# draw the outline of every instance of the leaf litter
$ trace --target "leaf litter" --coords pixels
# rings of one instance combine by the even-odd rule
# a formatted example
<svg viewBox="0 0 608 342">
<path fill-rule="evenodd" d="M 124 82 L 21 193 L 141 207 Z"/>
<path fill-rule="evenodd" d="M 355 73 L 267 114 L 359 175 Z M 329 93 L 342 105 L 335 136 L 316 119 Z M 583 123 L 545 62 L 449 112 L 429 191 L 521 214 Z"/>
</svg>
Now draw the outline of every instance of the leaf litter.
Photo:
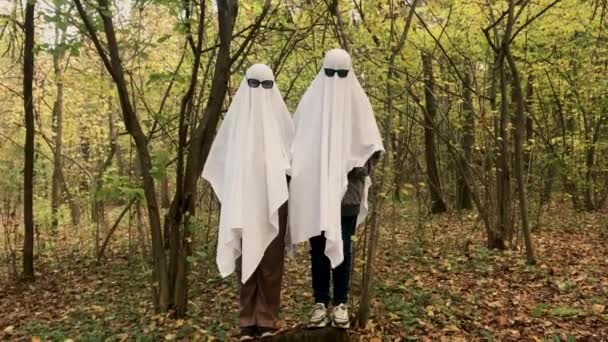
<svg viewBox="0 0 608 342">
<path fill-rule="evenodd" d="M 365 327 L 351 329 L 352 341 L 507 341 L 580 340 L 599 341 L 608 339 L 608 258 L 606 213 L 576 213 L 558 203 L 548 207 L 545 217 L 551 218 L 534 237 L 540 263 L 535 266 L 526 266 L 523 254 L 516 249 L 500 252 L 486 249 L 483 245 L 483 234 L 474 215 L 460 216 L 449 214 L 434 218 L 424 229 L 412 222 L 401 222 L 395 231 L 384 226 L 376 263 L 376 278 L 371 320 Z M 116 250 L 108 263 L 98 266 L 86 256 L 74 257 L 73 251 L 57 248 L 52 257 L 40 257 L 37 261 L 38 276 L 35 283 L 25 284 L 9 281 L 0 287 L 0 339 L 22 341 L 64 341 L 68 340 L 147 341 L 165 340 L 222 341 L 232 340 L 237 333 L 238 287 L 234 278 L 220 279 L 213 267 L 212 260 L 194 265 L 191 277 L 189 317 L 176 320 L 155 313 L 151 304 L 147 272 L 138 257 Z M 279 327 L 283 330 L 302 328 L 312 302 L 308 256 L 305 246 L 297 250 L 295 259 L 287 259 Z M 359 291 L 362 261 L 357 258 L 353 274 L 352 293 L 354 307 Z M 208 275 L 202 280 L 197 278 L 202 274 Z"/>
</svg>

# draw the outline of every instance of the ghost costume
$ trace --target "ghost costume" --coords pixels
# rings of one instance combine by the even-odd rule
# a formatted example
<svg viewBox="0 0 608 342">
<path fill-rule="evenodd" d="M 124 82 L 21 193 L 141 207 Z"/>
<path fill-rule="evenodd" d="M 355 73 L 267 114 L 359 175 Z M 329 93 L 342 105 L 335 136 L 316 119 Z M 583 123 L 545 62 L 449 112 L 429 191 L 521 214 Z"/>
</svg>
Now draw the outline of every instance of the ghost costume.
<svg viewBox="0 0 608 342">
<path fill-rule="evenodd" d="M 256 64 L 249 68 L 234 97 L 213 143 L 202 175 L 211 185 L 221 204 L 216 262 L 221 276 L 226 277 L 235 271 L 236 265 L 240 261 L 241 298 L 240 319 L 241 326 L 274 327 L 278 314 L 284 255 L 288 191 L 286 176 L 290 168 L 289 148 L 293 137 L 293 128 L 290 114 L 275 83 L 269 90 L 259 83 L 257 89 L 248 85 L 248 80 L 274 81 L 273 73 L 266 65 Z"/>
<path fill-rule="evenodd" d="M 329 287 L 329 272 L 343 263 L 345 254 L 350 255 L 350 237 L 355 227 L 363 221 L 367 213 L 367 195 L 371 180 L 369 176 L 365 177 L 365 184 L 360 201 L 360 211 L 347 224 L 353 228 L 348 232 L 343 231 L 344 219 L 341 215 L 341 203 L 349 183 L 348 176 L 352 170 L 366 167 L 371 157 L 384 151 L 383 145 L 369 100 L 352 69 L 351 58 L 345 50 L 335 49 L 326 53 L 323 66 L 301 100 L 294 115 L 295 134 L 292 146 L 292 168 L 290 190 L 289 218 L 291 238 L 294 244 L 311 240 L 311 260 L 313 268 L 313 285 L 317 302 L 327 302 L 327 294 L 319 295 L 317 289 Z M 334 293 L 338 287 L 348 291 L 348 284 L 341 280 L 336 284 L 336 276 L 334 272 Z M 331 77 L 325 73 L 325 69 L 348 72 L 343 78 L 336 72 Z M 318 255 L 319 245 L 324 251 L 324 255 Z M 328 268 L 322 270 L 323 276 L 319 277 L 318 268 Z M 350 270 L 343 271 L 348 279 Z M 348 238 L 348 245 L 344 246 L 344 238 Z"/>
</svg>

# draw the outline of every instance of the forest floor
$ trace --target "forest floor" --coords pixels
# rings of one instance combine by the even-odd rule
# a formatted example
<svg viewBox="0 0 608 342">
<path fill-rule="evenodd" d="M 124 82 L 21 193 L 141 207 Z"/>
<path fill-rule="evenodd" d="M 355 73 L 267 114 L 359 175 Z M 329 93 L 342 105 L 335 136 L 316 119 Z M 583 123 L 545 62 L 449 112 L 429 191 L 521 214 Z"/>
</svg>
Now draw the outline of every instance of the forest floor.
<svg viewBox="0 0 608 342">
<path fill-rule="evenodd" d="M 350 330 L 353 341 L 402 341 L 411 340 L 434 341 L 608 341 L 608 213 L 576 213 L 569 209 L 569 203 L 563 201 L 548 205 L 534 237 L 539 263 L 535 266 L 526 266 L 524 254 L 516 249 L 504 252 L 491 251 L 483 247 L 482 229 L 473 214 L 448 214 L 423 222 L 407 210 L 387 214 L 384 221 L 396 223 L 384 226 L 377 261 L 376 283 L 372 308 L 372 318 L 366 327 Z M 129 257 L 124 241 L 114 242 L 107 263 L 98 266 L 84 250 L 82 240 L 74 241 L 67 234 L 52 247 L 47 247 L 37 260 L 37 279 L 35 283 L 22 284 L 6 279 L 4 269 L 0 279 L 0 340 L 76 340 L 81 341 L 232 340 L 237 332 L 237 294 L 235 278 L 221 279 L 210 261 L 193 262 L 191 282 L 189 319 L 175 320 L 153 314 L 148 283 L 149 274 L 140 257 Z M 304 246 L 287 263 L 284 282 L 281 328 L 286 329 L 300 328 L 309 311 L 312 301 L 307 252 Z M 353 299 L 358 296 L 360 279 L 359 267 L 353 277 Z"/>
</svg>

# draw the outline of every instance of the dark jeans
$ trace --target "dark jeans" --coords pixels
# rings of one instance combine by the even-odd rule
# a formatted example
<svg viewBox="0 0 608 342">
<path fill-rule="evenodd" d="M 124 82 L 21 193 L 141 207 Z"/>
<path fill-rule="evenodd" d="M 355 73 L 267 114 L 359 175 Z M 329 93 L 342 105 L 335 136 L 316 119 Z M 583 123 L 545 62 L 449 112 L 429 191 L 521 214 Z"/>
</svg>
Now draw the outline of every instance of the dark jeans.
<svg viewBox="0 0 608 342">
<path fill-rule="evenodd" d="M 325 254 L 326 239 L 324 234 L 314 237 L 309 240 L 311 247 L 312 284 L 314 293 L 315 303 L 323 303 L 327 306 L 330 300 L 330 279 L 333 273 L 333 305 L 346 304 L 348 300 L 349 284 L 351 268 L 351 238 L 355 231 L 356 227 L 357 216 L 345 216 L 343 215 L 341 219 L 342 234 L 344 254 L 344 262 L 332 270 L 330 261 Z"/>
</svg>

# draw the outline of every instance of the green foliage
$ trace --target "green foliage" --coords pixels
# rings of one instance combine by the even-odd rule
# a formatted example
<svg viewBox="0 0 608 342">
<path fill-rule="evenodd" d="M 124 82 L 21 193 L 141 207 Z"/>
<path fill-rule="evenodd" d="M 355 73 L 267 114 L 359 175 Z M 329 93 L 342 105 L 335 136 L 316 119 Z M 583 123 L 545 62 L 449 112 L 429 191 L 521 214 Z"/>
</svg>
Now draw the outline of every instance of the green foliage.
<svg viewBox="0 0 608 342">
<path fill-rule="evenodd" d="M 96 200 L 104 201 L 111 200 L 130 200 L 135 198 L 142 201 L 145 201 L 144 193 L 140 183 L 128 177 L 119 175 L 115 169 L 111 169 L 108 173 L 104 174 L 103 181 L 103 187 L 97 190 L 94 195 Z"/>
<path fill-rule="evenodd" d="M 567 318 L 576 316 L 580 313 L 577 309 L 569 307 L 565 307 L 561 306 L 557 307 L 550 310 L 549 313 L 550 316 Z"/>
<path fill-rule="evenodd" d="M 550 306 L 551 305 L 549 305 L 545 303 L 538 303 L 534 308 L 531 313 L 532 316 L 538 318 L 542 317 Z"/>
</svg>

